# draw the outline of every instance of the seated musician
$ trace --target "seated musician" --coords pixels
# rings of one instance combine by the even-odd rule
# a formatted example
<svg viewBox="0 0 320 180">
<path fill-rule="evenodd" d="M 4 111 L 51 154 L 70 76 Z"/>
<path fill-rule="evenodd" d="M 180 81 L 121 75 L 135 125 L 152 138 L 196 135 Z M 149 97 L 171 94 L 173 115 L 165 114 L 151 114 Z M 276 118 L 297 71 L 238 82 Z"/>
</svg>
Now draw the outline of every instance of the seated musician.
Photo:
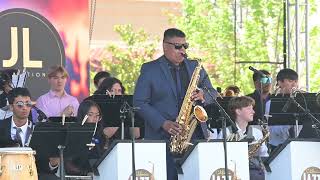
<svg viewBox="0 0 320 180">
<path fill-rule="evenodd" d="M 99 87 L 103 81 L 105 79 L 111 77 L 110 73 L 105 71 L 101 71 L 99 72 L 95 75 L 93 81 L 94 79 L 94 85 L 96 89 L 99 89 Z"/>
<path fill-rule="evenodd" d="M 11 68 L 9 73 L 8 70 L 1 70 L 0 73 L 0 120 L 2 120 L 12 116 L 12 112 L 8 109 L 8 101 L 7 97 L 10 90 L 12 90 L 11 79 L 10 73 L 14 71 L 13 68 L 11 71 Z"/>
<path fill-rule="evenodd" d="M 92 144 L 96 145 L 95 146 L 91 148 L 89 148 L 90 150 L 88 154 L 75 154 L 73 157 L 66 159 L 65 168 L 67 176 L 68 175 L 88 175 L 88 173 L 93 172 L 93 171 L 89 162 L 91 160 L 95 160 L 99 158 L 102 154 L 104 151 L 104 146 L 106 142 L 106 139 L 103 133 L 103 128 L 101 120 L 101 111 L 99 106 L 94 101 L 88 100 L 84 100 L 82 103 L 81 101 L 78 111 L 77 119 L 79 123 L 81 123 L 85 120 L 84 124 L 85 123 L 97 123 L 97 127 L 94 135 L 92 139 Z"/>
<path fill-rule="evenodd" d="M 8 100 L 10 105 L 10 109 L 13 113 L 13 116 L 6 119 L 0 122 L 0 147 L 27 147 L 29 143 L 31 134 L 32 134 L 33 128 L 32 122 L 28 119 L 32 106 L 33 106 L 30 93 L 27 88 L 13 88 L 8 94 Z M 56 168 L 59 162 L 59 158 L 48 158 L 40 157 L 36 156 L 36 163 L 39 175 L 39 179 L 47 179 L 45 180 L 56 179 L 51 177 L 55 172 L 57 168 Z"/>
<path fill-rule="evenodd" d="M 228 105 L 228 109 L 231 117 L 234 121 L 238 129 L 237 135 L 232 133 L 232 126 L 228 127 L 226 131 L 227 139 L 234 140 L 239 140 L 244 137 L 253 138 L 254 140 L 253 144 L 262 139 L 264 135 L 260 129 L 248 125 L 249 122 L 253 121 L 254 112 L 253 108 L 255 101 L 251 97 L 245 96 L 235 97 L 231 99 Z M 262 164 L 260 159 L 250 159 L 250 179 L 256 179 L 254 180 L 264 179 L 264 173 Z M 268 157 L 268 149 L 264 141 L 254 156 L 256 158 L 264 157 Z M 222 131 L 221 131 L 217 138 L 223 138 Z M 229 137 L 238 137 L 235 139 Z"/>
<path fill-rule="evenodd" d="M 64 114 L 66 117 L 75 116 L 77 115 L 77 111 L 79 106 L 79 104 L 78 100 L 74 97 L 70 95 L 65 91 L 65 87 L 67 80 L 68 76 L 69 77 L 68 73 L 64 67 L 60 66 L 52 66 L 54 67 L 50 67 L 48 74 L 48 81 L 50 85 L 50 91 L 47 93 L 41 96 L 37 99 L 37 103 L 36 105 L 40 110 L 44 112 L 47 117 L 61 116 Z"/>
<path fill-rule="evenodd" d="M 231 86 L 228 86 L 225 90 L 223 94 L 223 96 L 231 97 L 236 96 L 240 96 L 240 89 L 239 87 L 234 85 L 229 85 Z"/>
<path fill-rule="evenodd" d="M 119 79 L 112 77 L 110 77 L 103 80 L 98 89 L 94 94 L 106 94 L 110 96 L 111 97 L 117 95 L 124 95 L 125 93 L 125 89 L 122 83 Z M 104 129 L 104 133 L 106 136 L 108 140 L 108 144 L 109 144 L 115 139 L 121 139 L 121 131 L 119 127 L 107 127 L 105 128 Z M 130 139 L 131 135 L 130 130 L 132 128 L 125 128 L 125 137 L 126 139 Z M 140 136 L 140 132 L 139 128 L 134 128 L 134 133 L 136 138 L 139 138 Z M 104 127 L 106 126 L 105 124 Z"/>
<path fill-rule="evenodd" d="M 300 116 L 302 125 L 303 126 L 299 125 L 298 128 L 298 133 L 297 135 L 296 133 L 295 126 L 291 125 L 284 125 L 270 126 L 270 144 L 273 149 L 279 146 L 283 143 L 289 138 L 293 138 L 297 136 L 298 135 L 299 138 L 319 138 L 320 136 L 316 129 L 313 127 L 314 123 L 312 119 L 306 115 Z M 299 78 L 298 73 L 291 69 L 286 68 L 279 71 L 276 78 L 278 87 L 280 91 L 279 93 L 284 94 L 292 94 L 294 91 L 306 93 L 304 91 L 299 88 Z M 296 106 L 292 104 L 291 104 L 291 106 Z"/>
</svg>

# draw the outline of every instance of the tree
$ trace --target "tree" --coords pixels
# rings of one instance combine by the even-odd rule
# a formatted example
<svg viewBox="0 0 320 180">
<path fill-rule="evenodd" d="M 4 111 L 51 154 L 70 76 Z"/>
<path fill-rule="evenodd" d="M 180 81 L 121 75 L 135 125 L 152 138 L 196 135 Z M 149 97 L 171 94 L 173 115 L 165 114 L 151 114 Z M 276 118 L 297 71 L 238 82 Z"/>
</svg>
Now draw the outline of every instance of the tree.
<svg viewBox="0 0 320 180">
<path fill-rule="evenodd" d="M 168 14 L 170 21 L 187 34 L 187 39 L 191 46 L 188 50 L 189 57 L 201 58 L 205 67 L 214 86 L 219 86 L 225 88 L 229 85 L 235 85 L 239 86 L 243 94 L 247 94 L 253 91 L 252 72 L 247 69 L 250 65 L 260 69 L 268 70 L 272 74 L 274 79 L 277 73 L 283 66 L 271 64 L 270 62 L 282 62 L 283 58 L 282 54 L 283 50 L 283 1 L 277 0 L 241 0 L 234 4 L 235 0 L 217 0 L 213 2 L 211 0 L 182 0 L 181 17 L 174 14 Z M 117 25 L 114 30 L 119 34 L 124 45 L 120 47 L 119 45 L 109 45 L 106 50 L 110 53 L 110 57 L 103 60 L 104 69 L 108 70 L 113 75 L 122 80 L 129 94 L 133 93 L 134 86 L 142 63 L 152 59 L 156 51 L 158 37 L 151 37 L 142 30 L 135 31 L 131 25 Z M 311 91 L 319 91 L 320 77 L 319 68 L 320 50 L 319 39 L 320 31 L 318 26 L 313 26 L 310 30 L 310 51 L 311 77 Z M 317 6 L 315 0 L 309 1 L 312 15 L 316 12 Z M 235 17 L 237 18 L 235 27 Z"/>
<path fill-rule="evenodd" d="M 206 68 L 213 84 L 224 88 L 232 84 L 239 86 L 244 94 L 249 93 L 253 91 L 252 72 L 248 70 L 249 65 L 254 66 L 258 69 L 265 69 L 271 72 L 274 78 L 281 67 L 283 66 L 260 62 L 282 62 L 283 58 L 282 54 L 283 50 L 283 2 L 278 0 L 247 0 L 237 1 L 236 8 L 233 0 L 217 0 L 213 2 L 209 0 L 182 0 L 182 16 L 178 17 L 174 15 L 169 14 L 170 20 L 186 33 L 192 48 L 188 53 L 201 58 L 206 64 Z M 319 36 L 316 30 L 311 31 L 315 33 L 309 38 Z M 237 19 L 236 24 L 236 30 L 234 24 L 235 10 Z M 311 54 L 318 52 L 317 48 L 313 48 Z M 316 71 L 316 67 L 314 64 L 311 71 Z M 313 0 L 311 6 L 314 9 L 315 2 Z M 244 61 L 247 63 L 235 63 Z M 314 73 L 311 77 L 314 78 Z"/>
<path fill-rule="evenodd" d="M 126 94 L 133 94 L 135 83 L 140 73 L 140 69 L 142 64 L 152 59 L 156 51 L 157 44 L 159 40 L 157 37 L 152 37 L 143 30 L 134 30 L 132 25 L 117 25 L 113 28 L 119 35 L 124 44 L 123 46 L 112 44 L 107 46 L 106 49 L 110 53 L 110 57 L 102 60 L 103 67 L 114 76 L 121 80 L 123 84 L 126 89 Z"/>
</svg>

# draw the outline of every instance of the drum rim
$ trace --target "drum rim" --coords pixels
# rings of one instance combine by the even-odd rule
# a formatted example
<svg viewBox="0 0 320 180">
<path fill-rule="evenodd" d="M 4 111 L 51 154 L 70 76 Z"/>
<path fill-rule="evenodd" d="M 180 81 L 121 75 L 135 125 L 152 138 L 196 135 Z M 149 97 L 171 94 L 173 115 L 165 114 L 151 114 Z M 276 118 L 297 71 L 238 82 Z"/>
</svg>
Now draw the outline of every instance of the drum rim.
<svg viewBox="0 0 320 180">
<path fill-rule="evenodd" d="M 5 154 L 31 154 L 35 155 L 36 153 L 36 151 L 32 151 L 34 150 L 30 151 L 0 151 L 0 155 Z"/>
</svg>

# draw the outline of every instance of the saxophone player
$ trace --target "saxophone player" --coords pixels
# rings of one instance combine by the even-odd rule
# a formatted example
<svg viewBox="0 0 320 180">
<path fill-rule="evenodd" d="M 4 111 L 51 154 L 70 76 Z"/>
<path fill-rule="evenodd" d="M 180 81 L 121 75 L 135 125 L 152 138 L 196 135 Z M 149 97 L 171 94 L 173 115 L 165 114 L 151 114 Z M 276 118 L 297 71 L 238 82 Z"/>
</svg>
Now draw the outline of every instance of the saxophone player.
<svg viewBox="0 0 320 180">
<path fill-rule="evenodd" d="M 164 140 L 169 141 L 170 137 L 174 135 L 178 135 L 181 131 L 181 127 L 176 121 L 179 112 L 188 87 L 191 76 L 198 63 L 186 59 L 186 50 L 188 46 L 186 39 L 185 33 L 178 29 L 174 28 L 170 28 L 164 32 L 163 43 L 163 49 L 164 55 L 155 60 L 142 65 L 140 75 L 136 84 L 133 100 L 134 106 L 140 107 L 138 113 L 145 121 L 145 139 L 158 140 Z M 192 93 L 191 100 L 196 101 L 205 105 L 214 102 L 210 96 L 208 91 L 198 90 Z M 172 180 L 177 179 L 177 173 L 175 169 L 175 165 L 173 160 L 173 156 L 167 149 L 167 179 Z M 200 73 L 200 88 L 203 86 L 212 91 L 215 92 L 207 76 L 206 72 L 202 69 Z M 201 126 L 198 126 L 195 131 L 194 137 L 199 138 L 203 138 Z M 204 133 L 207 133 L 207 129 L 204 129 Z"/>
<path fill-rule="evenodd" d="M 231 126 L 227 127 L 226 134 L 228 140 L 230 136 L 237 137 L 236 140 L 238 140 L 246 136 L 255 139 L 251 144 L 257 143 L 264 138 L 264 136 L 261 130 L 252 126 L 248 126 L 248 123 L 252 121 L 255 113 L 253 109 L 255 102 L 253 98 L 246 96 L 242 96 L 240 97 L 235 97 L 230 100 L 228 104 L 228 110 L 231 118 L 235 121 L 238 131 L 236 135 L 232 134 Z M 259 180 L 264 178 L 264 172 L 260 157 L 261 159 L 269 156 L 267 147 L 265 142 L 261 142 L 261 145 L 257 151 L 250 160 L 250 179 Z M 218 136 L 219 140 L 223 138 L 222 132 L 221 131 Z"/>
</svg>

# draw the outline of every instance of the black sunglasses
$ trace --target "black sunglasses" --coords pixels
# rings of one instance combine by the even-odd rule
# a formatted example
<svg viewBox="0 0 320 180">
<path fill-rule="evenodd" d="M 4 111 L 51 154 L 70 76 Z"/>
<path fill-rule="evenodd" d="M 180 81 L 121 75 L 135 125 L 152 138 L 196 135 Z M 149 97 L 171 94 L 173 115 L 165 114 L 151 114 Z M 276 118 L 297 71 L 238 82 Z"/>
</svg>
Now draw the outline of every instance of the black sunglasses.
<svg viewBox="0 0 320 180">
<path fill-rule="evenodd" d="M 179 49 L 178 50 L 182 48 L 183 47 L 185 48 L 183 49 L 188 49 L 189 45 L 188 43 L 181 44 L 168 42 L 164 42 L 168 44 L 174 45 L 175 49 Z"/>
</svg>

